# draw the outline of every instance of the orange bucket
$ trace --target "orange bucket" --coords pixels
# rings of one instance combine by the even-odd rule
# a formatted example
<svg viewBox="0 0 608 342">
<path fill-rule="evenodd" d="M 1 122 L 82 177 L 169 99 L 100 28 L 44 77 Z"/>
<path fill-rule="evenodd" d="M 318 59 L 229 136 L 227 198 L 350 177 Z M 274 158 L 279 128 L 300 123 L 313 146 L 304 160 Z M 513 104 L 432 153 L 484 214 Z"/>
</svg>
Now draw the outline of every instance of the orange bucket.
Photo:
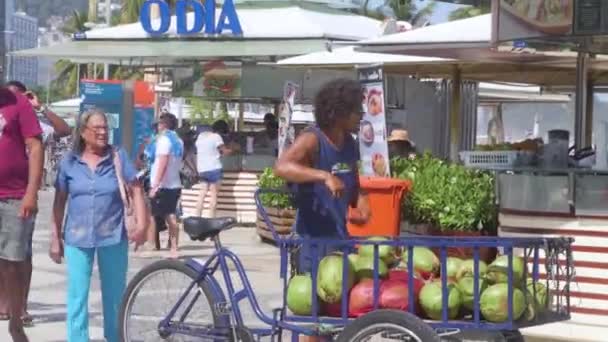
<svg viewBox="0 0 608 342">
<path fill-rule="evenodd" d="M 367 191 L 369 198 L 371 214 L 370 220 L 366 224 L 360 225 L 348 222 L 348 231 L 350 236 L 377 236 L 398 237 L 400 234 L 401 212 L 401 203 L 403 198 L 411 188 L 411 181 L 391 178 L 373 177 L 360 177 L 360 185 L 363 190 Z M 351 207 L 350 211 L 353 216 L 356 216 Z"/>
</svg>

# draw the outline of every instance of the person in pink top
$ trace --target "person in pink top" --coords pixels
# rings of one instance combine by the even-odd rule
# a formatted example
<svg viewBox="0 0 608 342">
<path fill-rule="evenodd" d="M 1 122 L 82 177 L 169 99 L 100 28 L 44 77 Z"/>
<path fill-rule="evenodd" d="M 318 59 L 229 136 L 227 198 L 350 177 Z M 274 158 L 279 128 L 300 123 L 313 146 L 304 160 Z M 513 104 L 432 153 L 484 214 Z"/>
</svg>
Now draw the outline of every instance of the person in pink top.
<svg viewBox="0 0 608 342">
<path fill-rule="evenodd" d="M 29 239 L 34 226 L 35 215 L 37 210 L 37 194 L 40 187 L 44 156 L 44 152 L 41 137 L 42 131 L 33 108 L 25 96 L 15 93 L 4 87 L 0 87 L 0 155 L 2 159 L 0 163 L 0 287 L 8 289 L 10 302 L 9 307 L 10 320 L 9 325 L 9 332 L 14 342 L 24 342 L 29 341 L 23 329 L 22 313 L 25 303 L 25 266 L 28 253 Z"/>
</svg>

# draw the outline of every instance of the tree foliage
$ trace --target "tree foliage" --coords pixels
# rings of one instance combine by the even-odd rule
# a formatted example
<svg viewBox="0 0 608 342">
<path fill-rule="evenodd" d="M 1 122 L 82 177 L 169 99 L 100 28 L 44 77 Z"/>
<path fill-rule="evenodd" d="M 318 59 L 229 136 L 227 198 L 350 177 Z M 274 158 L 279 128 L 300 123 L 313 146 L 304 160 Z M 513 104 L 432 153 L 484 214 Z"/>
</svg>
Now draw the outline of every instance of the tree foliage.
<svg viewBox="0 0 608 342">
<path fill-rule="evenodd" d="M 48 19 L 54 16 L 67 17 L 75 10 L 81 12 L 86 12 L 88 0 L 17 0 L 17 9 L 20 9 L 24 11 L 29 15 L 38 18 L 41 26 L 45 25 Z"/>
<path fill-rule="evenodd" d="M 450 21 L 464 19 L 473 17 L 491 12 L 491 0 L 470 0 L 468 1 L 464 0 L 462 1 L 454 1 L 452 2 L 472 5 L 469 7 L 462 8 L 454 11 L 450 13 L 449 18 Z"/>
</svg>

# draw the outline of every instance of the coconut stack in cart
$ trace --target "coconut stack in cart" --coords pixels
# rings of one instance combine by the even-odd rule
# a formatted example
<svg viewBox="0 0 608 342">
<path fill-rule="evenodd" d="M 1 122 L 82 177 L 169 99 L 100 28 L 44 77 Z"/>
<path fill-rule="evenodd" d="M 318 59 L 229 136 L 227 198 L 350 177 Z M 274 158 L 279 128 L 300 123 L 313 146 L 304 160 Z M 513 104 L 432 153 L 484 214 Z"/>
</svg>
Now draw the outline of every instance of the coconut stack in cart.
<svg viewBox="0 0 608 342">
<path fill-rule="evenodd" d="M 397 246 L 379 245 L 377 267 L 379 280 L 378 297 L 378 309 L 410 310 L 410 304 L 414 305 L 413 312 L 423 319 L 442 320 L 442 272 L 446 272 L 448 300 L 448 319 L 471 320 L 473 316 L 475 289 L 474 260 L 448 257 L 446 261 L 446 269 L 442 271 L 440 260 L 429 247 L 413 247 L 413 290 L 415 303 L 409 303 L 410 297 L 407 248 L 402 251 Z M 343 279 L 343 255 L 338 252 L 324 257 L 319 263 L 316 280 L 319 314 L 331 317 L 342 317 L 342 290 L 344 281 L 348 292 L 348 317 L 356 318 L 374 310 L 374 245 L 360 245 L 356 253 L 348 254 L 347 279 Z M 508 303 L 509 284 L 508 280 L 509 256 L 500 254 L 490 265 L 479 259 L 478 267 L 479 307 L 482 318 L 489 322 L 498 323 L 506 322 L 509 318 Z M 547 307 L 548 293 L 545 284 L 528 279 L 524 281 L 526 264 L 523 258 L 513 254 L 512 268 L 513 320 L 532 320 Z M 305 316 L 312 315 L 312 290 L 313 282 L 309 273 L 296 275 L 289 281 L 287 292 L 287 306 L 293 314 Z M 382 237 L 373 237 L 368 240 L 379 241 L 387 239 Z"/>
</svg>

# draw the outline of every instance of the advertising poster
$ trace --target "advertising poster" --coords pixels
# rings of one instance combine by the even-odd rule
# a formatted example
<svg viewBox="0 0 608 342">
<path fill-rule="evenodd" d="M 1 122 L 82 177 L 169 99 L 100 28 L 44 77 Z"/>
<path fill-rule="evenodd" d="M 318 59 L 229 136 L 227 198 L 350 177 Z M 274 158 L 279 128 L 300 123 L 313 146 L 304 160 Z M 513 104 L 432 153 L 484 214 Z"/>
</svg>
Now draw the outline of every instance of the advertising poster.
<svg viewBox="0 0 608 342">
<path fill-rule="evenodd" d="M 498 0 L 493 3 L 493 41 L 500 42 L 538 38 L 557 38 L 570 35 L 573 33 L 574 10 L 575 0 L 540 1 L 524 0 Z M 593 22 L 593 14 L 599 15 L 600 12 L 586 9 L 587 17 L 586 22 Z M 606 1 L 590 0 L 580 0 L 576 3 L 598 3 Z M 584 8 L 589 6 L 581 6 Z"/>
<path fill-rule="evenodd" d="M 389 161 L 387 140 L 385 99 L 383 81 L 383 69 L 379 66 L 360 68 L 357 70 L 359 80 L 362 85 L 364 93 L 362 106 L 364 113 L 360 126 L 359 137 L 358 137 L 360 149 L 361 161 L 361 165 L 360 174 L 366 176 L 375 176 L 384 177 L 390 175 Z"/>
<path fill-rule="evenodd" d="M 153 134 L 152 125 L 154 121 L 154 107 L 149 107 L 135 106 L 133 114 L 134 114 L 133 139 L 133 148 L 132 150 L 134 158 L 141 144 L 144 143 L 145 139 L 151 137 Z"/>
<path fill-rule="evenodd" d="M 186 69 L 177 69 L 174 73 L 174 86 L 173 93 L 174 97 L 189 97 L 191 96 L 213 98 L 229 98 L 240 97 L 241 93 L 241 83 L 242 71 L 240 62 L 208 61 L 195 64 L 192 68 Z"/>
<path fill-rule="evenodd" d="M 109 140 L 110 144 L 118 145 L 122 144 L 121 121 L 123 106 L 123 87 L 121 81 L 87 80 L 82 80 L 80 86 L 80 92 L 82 101 L 80 107 L 81 114 L 92 108 L 98 108 L 105 112 L 108 120 L 109 130 Z"/>
<path fill-rule="evenodd" d="M 292 117 L 295 100 L 299 87 L 299 85 L 293 82 L 287 81 L 285 84 L 283 94 L 283 98 L 278 117 L 279 123 L 278 141 L 279 155 L 281 155 L 282 151 L 291 145 L 295 138 L 295 133 L 292 124 Z"/>
</svg>

